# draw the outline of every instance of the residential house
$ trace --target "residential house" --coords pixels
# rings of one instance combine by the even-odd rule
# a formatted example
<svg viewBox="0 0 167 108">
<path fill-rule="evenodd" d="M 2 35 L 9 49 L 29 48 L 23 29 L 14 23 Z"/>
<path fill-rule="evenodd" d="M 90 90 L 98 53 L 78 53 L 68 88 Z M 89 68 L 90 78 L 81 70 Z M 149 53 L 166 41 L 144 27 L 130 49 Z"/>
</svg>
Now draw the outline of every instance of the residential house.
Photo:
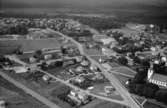
<svg viewBox="0 0 167 108">
<path fill-rule="evenodd" d="M 88 95 L 82 92 L 76 90 L 72 90 L 70 93 L 69 95 L 68 93 L 68 97 L 75 102 L 76 102 L 76 103 L 79 107 L 81 104 L 85 104 L 89 102 L 89 101 L 88 97 L 89 99 Z"/>
</svg>

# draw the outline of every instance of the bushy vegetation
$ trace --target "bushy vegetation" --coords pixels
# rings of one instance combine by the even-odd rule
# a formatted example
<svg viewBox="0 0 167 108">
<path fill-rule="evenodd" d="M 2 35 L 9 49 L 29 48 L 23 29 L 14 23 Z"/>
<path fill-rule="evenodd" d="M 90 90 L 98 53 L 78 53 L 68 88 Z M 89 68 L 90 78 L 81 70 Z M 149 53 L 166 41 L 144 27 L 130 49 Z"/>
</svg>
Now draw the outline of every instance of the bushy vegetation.
<svg viewBox="0 0 167 108">
<path fill-rule="evenodd" d="M 28 33 L 28 27 L 25 25 L 15 25 L 17 26 L 13 26 L 7 27 L 9 28 L 0 32 L 1 35 L 6 34 L 17 34 L 24 35 Z"/>
<path fill-rule="evenodd" d="M 124 23 L 117 20 L 113 18 L 106 18 L 92 17 L 74 17 L 74 19 L 79 21 L 81 23 L 86 25 L 90 25 L 89 26 L 98 30 L 104 30 L 108 29 L 119 28 L 125 25 L 124 24 Z"/>
<path fill-rule="evenodd" d="M 85 30 L 81 32 L 70 31 L 72 32 L 65 33 L 69 36 L 72 37 L 81 37 L 83 36 L 86 37 L 84 36 L 88 37 L 93 35 L 90 31 L 86 30 Z"/>
</svg>

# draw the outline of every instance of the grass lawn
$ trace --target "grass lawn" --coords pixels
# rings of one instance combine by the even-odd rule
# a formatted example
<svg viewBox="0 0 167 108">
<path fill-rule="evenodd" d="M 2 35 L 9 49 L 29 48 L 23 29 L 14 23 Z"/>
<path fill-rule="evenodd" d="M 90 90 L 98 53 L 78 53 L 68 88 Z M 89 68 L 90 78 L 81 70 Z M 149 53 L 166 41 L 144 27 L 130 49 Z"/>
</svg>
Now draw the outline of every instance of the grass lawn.
<svg viewBox="0 0 167 108">
<path fill-rule="evenodd" d="M 167 40 L 167 34 L 165 32 L 164 34 L 160 34 L 158 35 L 160 39 L 164 41 L 165 40 Z"/>
<path fill-rule="evenodd" d="M 51 74 L 56 76 L 64 80 L 69 80 L 67 79 L 74 77 L 72 75 L 68 74 L 68 72 L 63 69 L 67 69 L 67 67 L 62 68 L 54 67 L 56 68 L 48 69 L 47 72 L 51 73 Z"/>
<path fill-rule="evenodd" d="M 0 77 L 1 95 L 1 100 L 2 98 L 2 93 L 4 98 L 8 103 L 9 101 L 9 106 L 6 108 L 48 108 L 47 106 L 40 102 L 36 100 L 36 99 L 29 95 L 25 93 L 25 92 L 18 88 L 17 87 L 6 80 L 4 78 Z"/>
<path fill-rule="evenodd" d="M 130 78 L 120 75 L 116 74 L 112 74 L 115 76 L 116 76 L 116 77 L 121 83 L 121 84 L 125 86 L 126 81 Z"/>
<path fill-rule="evenodd" d="M 121 66 L 115 62 L 109 62 L 110 66 L 114 68 Z"/>
<path fill-rule="evenodd" d="M 147 102 L 144 104 L 144 108 L 165 108 L 167 107 L 162 107 L 158 105 L 151 103 Z"/>
<path fill-rule="evenodd" d="M 112 92 L 114 93 L 109 96 L 106 96 L 104 93 L 106 92 L 104 90 L 105 86 L 111 86 L 111 85 L 108 81 L 108 83 L 99 84 L 95 84 L 94 87 L 95 88 L 91 90 L 92 93 L 102 96 L 110 98 L 119 100 L 123 100 L 123 98 L 115 91 L 116 92 Z M 103 96 L 103 94 L 104 94 L 104 95 Z"/>
<path fill-rule="evenodd" d="M 80 107 L 83 108 L 124 108 L 126 107 L 119 104 L 114 103 L 105 101 L 98 99 L 96 99 L 94 100 L 88 104 L 84 106 Z"/>
<path fill-rule="evenodd" d="M 101 50 L 98 50 L 94 48 L 88 49 L 84 46 L 83 46 L 85 53 L 87 53 L 89 55 L 103 55 Z"/>
<path fill-rule="evenodd" d="M 34 54 L 32 53 L 28 53 L 21 55 L 17 55 L 17 56 L 20 60 L 24 62 L 29 63 L 29 59 L 31 56 L 32 58 Z"/>
<path fill-rule="evenodd" d="M 35 81 L 31 79 L 25 79 L 26 74 L 25 73 L 23 74 L 18 74 L 6 72 L 6 73 L 19 82 L 20 82 L 25 85 L 29 88 L 33 90 L 43 96 L 47 98 L 63 108 L 70 108 L 70 105 L 68 103 L 64 102 L 63 102 L 56 97 L 51 95 L 51 92 L 56 89 L 62 87 L 60 86 L 65 85 L 57 81 L 52 82 L 49 84 L 48 84 L 41 79 L 43 78 L 39 78 L 38 81 Z M 37 108 L 39 107 L 34 107 Z"/>
<path fill-rule="evenodd" d="M 8 40 L 0 41 L 0 51 L 1 49 L 0 53 L 6 53 L 4 52 L 9 53 L 11 52 L 18 47 L 18 45 L 21 45 L 23 50 L 23 51 L 27 51 L 38 50 L 44 48 L 56 48 L 61 46 L 61 42 L 60 44 L 57 39 L 53 38 L 55 39 L 48 39 L 32 40 L 27 40 L 23 39 L 19 40 Z"/>
<path fill-rule="evenodd" d="M 135 73 L 128 69 L 126 68 L 122 67 L 116 70 L 118 71 L 116 72 L 126 74 L 128 75 L 135 76 L 136 73 Z"/>
<path fill-rule="evenodd" d="M 99 61 L 100 57 L 103 59 L 107 59 L 107 57 L 105 56 L 100 56 L 96 55 L 98 56 L 92 56 L 90 57 L 97 61 Z"/>
</svg>

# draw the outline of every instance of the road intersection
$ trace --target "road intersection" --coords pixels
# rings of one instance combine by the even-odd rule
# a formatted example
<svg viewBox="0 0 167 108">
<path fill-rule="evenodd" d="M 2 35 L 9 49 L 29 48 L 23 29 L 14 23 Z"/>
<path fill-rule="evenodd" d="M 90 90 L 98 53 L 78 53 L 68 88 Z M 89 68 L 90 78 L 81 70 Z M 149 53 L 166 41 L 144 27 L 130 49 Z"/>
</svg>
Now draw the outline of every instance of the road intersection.
<svg viewBox="0 0 167 108">
<path fill-rule="evenodd" d="M 127 90 L 113 74 L 114 73 L 116 72 L 114 71 L 107 71 L 103 66 L 93 59 L 87 54 L 84 51 L 83 46 L 72 38 L 69 37 L 59 32 L 53 31 L 59 34 L 66 39 L 72 42 L 76 45 L 77 45 L 78 48 L 81 54 L 82 55 L 86 56 L 91 63 L 93 65 L 97 66 L 102 70 L 102 74 L 106 77 L 115 88 L 124 100 L 122 101 L 109 98 L 97 95 L 89 92 L 90 91 L 84 90 L 73 85 L 68 82 L 56 77 L 56 76 L 53 75 L 47 72 L 37 68 L 36 70 L 38 70 L 42 72 L 56 80 L 74 89 L 76 89 L 91 96 L 104 100 L 120 104 L 127 106 L 131 108 L 141 108 L 143 107 L 136 103 L 136 102 L 131 95 Z M 31 65 L 24 62 L 20 60 L 15 56 L 5 56 L 12 60 L 23 65 L 24 66 L 31 66 Z M 50 107 L 48 104 L 49 107 L 54 108 L 59 108 L 56 106 L 53 107 L 50 103 Z M 42 103 L 42 100 L 41 101 Z"/>
<path fill-rule="evenodd" d="M 81 54 L 85 56 L 91 61 L 92 65 L 96 65 L 97 66 L 101 69 L 103 74 L 110 82 L 116 89 L 124 99 L 130 108 L 142 108 L 142 106 L 138 105 L 132 97 L 130 93 L 126 90 L 118 80 L 112 73 L 113 72 L 110 72 L 106 71 L 104 67 L 101 66 L 98 62 L 93 59 L 88 55 L 85 53 L 83 48 L 82 45 L 73 39 L 61 33 L 57 33 L 59 34 L 66 38 L 67 39 L 71 41 L 78 46 L 79 49 Z"/>
</svg>

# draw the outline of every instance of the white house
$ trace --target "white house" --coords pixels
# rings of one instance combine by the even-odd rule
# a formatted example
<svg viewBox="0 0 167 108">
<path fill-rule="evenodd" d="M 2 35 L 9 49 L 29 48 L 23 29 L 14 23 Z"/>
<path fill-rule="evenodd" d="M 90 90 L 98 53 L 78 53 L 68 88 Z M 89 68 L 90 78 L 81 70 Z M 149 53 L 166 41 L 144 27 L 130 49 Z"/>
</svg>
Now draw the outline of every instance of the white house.
<svg viewBox="0 0 167 108">
<path fill-rule="evenodd" d="M 20 66 L 16 67 L 13 67 L 13 70 L 17 73 L 24 73 L 28 72 L 28 67 Z"/>
<path fill-rule="evenodd" d="M 103 44 L 104 45 L 108 45 L 113 42 L 114 43 L 117 41 L 113 38 L 105 38 L 100 40 Z"/>
</svg>

